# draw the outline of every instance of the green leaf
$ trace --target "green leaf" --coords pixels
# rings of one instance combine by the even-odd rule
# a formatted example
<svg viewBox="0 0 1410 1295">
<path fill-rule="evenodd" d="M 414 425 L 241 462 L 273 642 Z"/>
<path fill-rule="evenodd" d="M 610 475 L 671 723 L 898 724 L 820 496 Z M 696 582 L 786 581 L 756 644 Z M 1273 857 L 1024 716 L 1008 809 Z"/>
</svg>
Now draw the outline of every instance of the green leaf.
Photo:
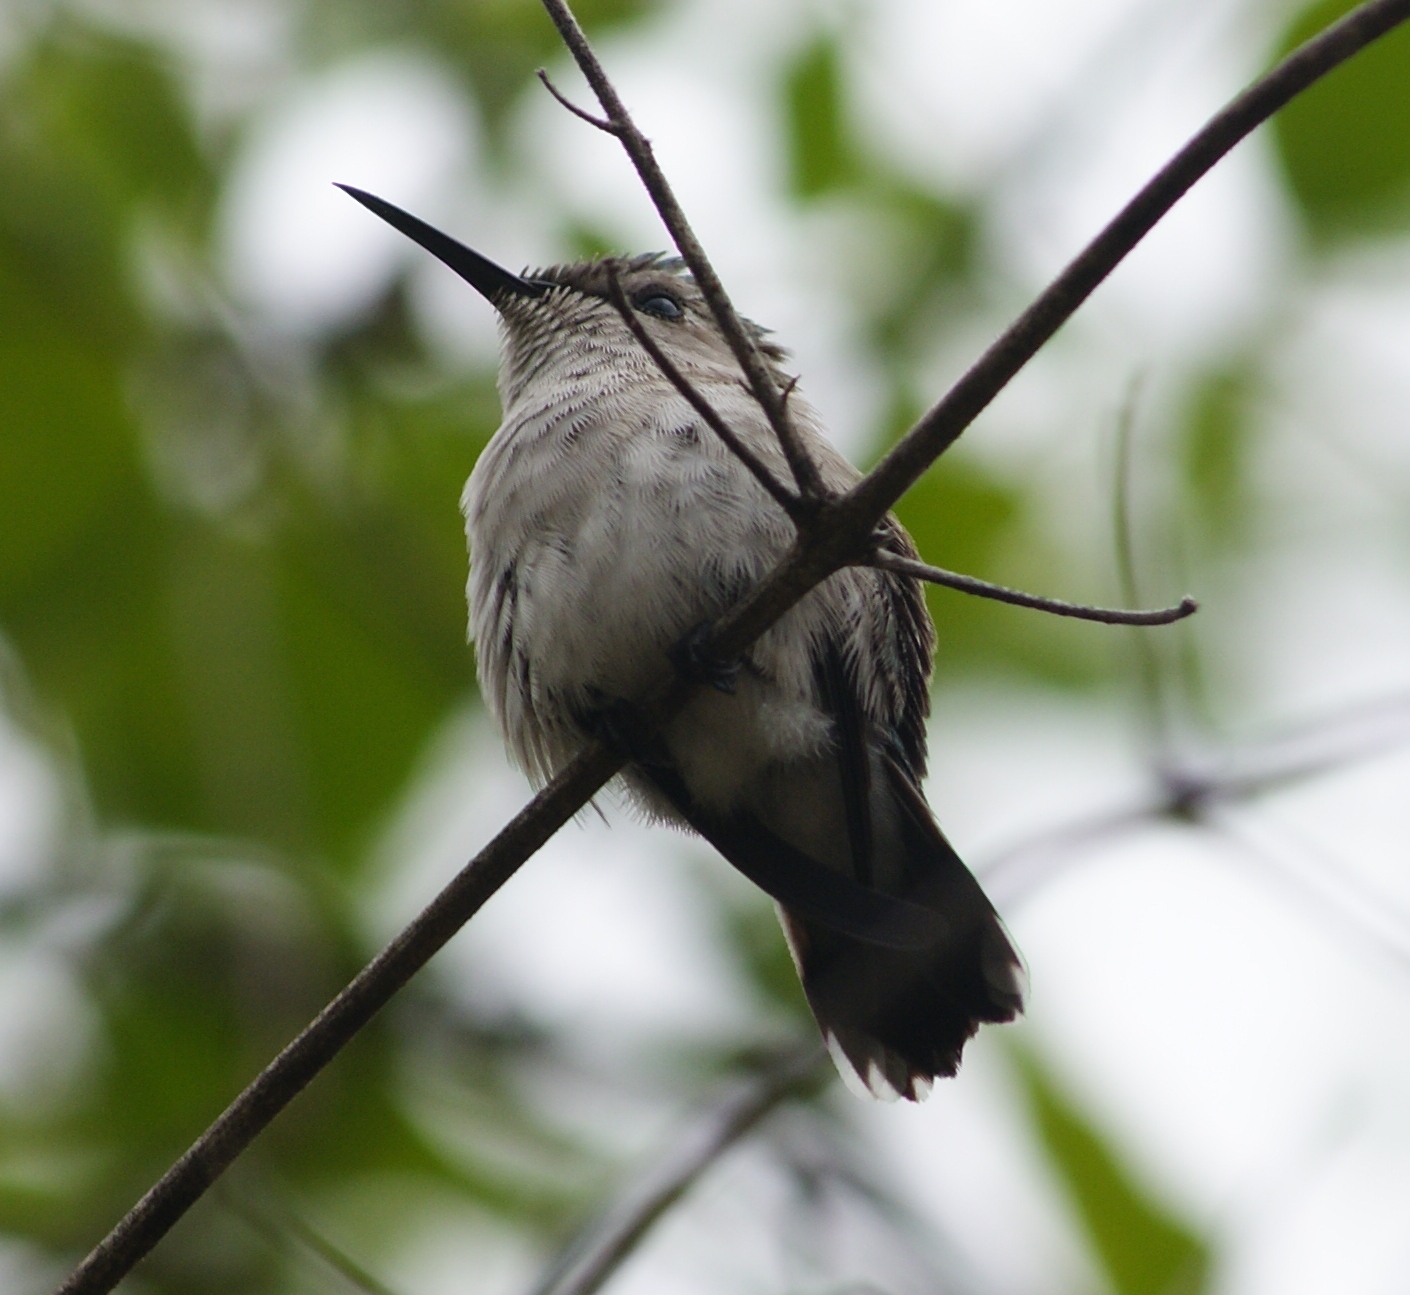
<svg viewBox="0 0 1410 1295">
<path fill-rule="evenodd" d="M 888 277 L 891 288 L 884 303 L 870 311 L 870 335 L 881 357 L 894 368 L 906 365 L 929 346 L 936 326 L 963 316 L 972 301 L 967 295 L 975 248 L 975 213 L 971 208 L 934 194 L 900 177 L 868 175 L 858 186 L 857 197 L 878 219 L 877 237 L 883 238 L 893 269 Z"/>
<path fill-rule="evenodd" d="M 1064 1183 L 1116 1295 L 1196 1295 L 1206 1289 L 1210 1260 L 1208 1245 L 1147 1192 L 1101 1134 L 1064 1095 L 1036 1058 L 1029 1053 L 1020 1057 L 1020 1072 L 1025 1081 L 1037 1129 L 1052 1165 Z"/>
<path fill-rule="evenodd" d="M 1402 24 L 1298 97 L 1274 118 L 1274 134 L 1289 184 L 1315 236 L 1323 240 L 1410 227 L 1410 37 L 1410 25 Z M 1286 33 L 1282 51 L 1291 50 L 1351 10 L 1355 0 L 1322 0 L 1302 12 Z"/>
<path fill-rule="evenodd" d="M 806 47 L 786 70 L 783 86 L 789 169 L 789 190 L 796 198 L 811 199 L 846 187 L 855 179 L 858 171 L 847 130 L 842 99 L 840 56 L 835 40 L 825 34 Z"/>
<path fill-rule="evenodd" d="M 722 933 L 742 970 L 762 1002 L 795 1019 L 801 1029 L 811 1028 L 812 1015 L 775 909 L 761 897 L 740 894 L 712 880 L 710 873 L 702 873 L 702 884 L 715 902 Z"/>
<path fill-rule="evenodd" d="M 1241 364 L 1210 373 L 1196 386 L 1184 427 L 1181 463 L 1184 487 L 1202 539 L 1216 547 L 1235 543 L 1246 533 L 1251 504 L 1246 477 L 1250 435 L 1249 418 L 1253 377 L 1247 365 Z"/>
</svg>

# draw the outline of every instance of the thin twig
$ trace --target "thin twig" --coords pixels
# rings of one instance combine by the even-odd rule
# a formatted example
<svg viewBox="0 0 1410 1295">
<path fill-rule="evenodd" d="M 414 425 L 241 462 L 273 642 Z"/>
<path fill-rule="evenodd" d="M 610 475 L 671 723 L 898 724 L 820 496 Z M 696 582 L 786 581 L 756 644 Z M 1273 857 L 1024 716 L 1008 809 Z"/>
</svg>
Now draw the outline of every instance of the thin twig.
<svg viewBox="0 0 1410 1295">
<path fill-rule="evenodd" d="M 544 7 L 607 115 L 605 124 L 589 117 L 593 124 L 614 134 L 621 142 L 744 373 L 750 389 L 776 434 L 802 499 L 812 502 L 829 496 L 819 471 L 788 415 L 777 384 L 754 339 L 739 316 L 655 158 L 651 143 L 635 124 L 565 0 L 542 0 Z"/>
<path fill-rule="evenodd" d="M 1375 758 L 1410 741 L 1410 698 L 1398 697 L 1299 727 L 1291 734 L 1223 759 L 1218 766 L 1168 765 L 1156 768 L 1159 793 L 1126 806 L 1092 814 L 1056 828 L 1047 828 L 1000 851 L 975 870 L 998 908 L 1007 909 L 1033 893 L 1050 875 L 1057 862 L 1077 851 L 1163 820 L 1206 825 L 1222 808 L 1249 803 L 1259 798 Z M 1367 718 L 1384 719 L 1378 712 L 1385 706 L 1404 712 L 1398 731 L 1386 732 L 1383 725 L 1360 741 L 1347 741 L 1342 730 Z M 1314 746 L 1319 736 L 1338 749 L 1307 750 L 1290 757 L 1285 748 L 1293 742 L 1304 748 Z M 1377 896 L 1371 907 L 1386 901 Z M 1366 897 L 1373 893 L 1362 885 Z"/>
<path fill-rule="evenodd" d="M 811 1041 L 805 1046 L 787 1053 L 741 1088 L 737 1083 L 723 1099 L 718 1098 L 691 1120 L 685 1135 L 649 1171 L 565 1246 L 533 1291 L 533 1295 L 590 1295 L 599 1290 L 638 1246 L 656 1222 L 731 1148 L 782 1102 L 808 1086 L 823 1068 L 828 1053 Z"/>
<path fill-rule="evenodd" d="M 536 73 L 539 80 L 560 105 L 588 124 L 603 132 L 616 137 L 621 137 L 621 128 L 612 122 L 594 115 L 571 101 L 554 86 L 545 69 L 539 68 Z"/>
<path fill-rule="evenodd" d="M 1027 593 L 969 576 L 956 573 L 884 550 L 877 550 L 863 565 L 884 569 L 980 597 L 1061 616 L 1115 625 L 1144 626 L 1166 625 L 1184 619 L 1198 610 L 1198 602 L 1191 596 L 1184 597 L 1179 604 L 1161 609 L 1141 610 L 1123 610 L 1077 604 Z"/>
<path fill-rule="evenodd" d="M 1115 422 L 1112 525 L 1120 590 L 1123 599 L 1130 605 L 1140 600 L 1139 584 L 1136 572 L 1133 495 L 1133 449 L 1136 415 L 1142 381 L 1139 375 L 1131 380 Z M 1169 728 L 1162 674 L 1154 643 L 1147 636 L 1139 635 L 1130 638 L 1135 661 L 1138 698 L 1150 745 L 1158 765 L 1168 760 Z"/>
<path fill-rule="evenodd" d="M 615 267 L 609 262 L 606 266 L 610 299 L 628 328 L 662 373 L 705 421 L 721 440 L 746 467 L 765 490 L 790 517 L 799 518 L 799 499 L 780 482 L 749 446 L 744 443 L 697 388 L 674 364 L 650 335 L 625 296 Z M 785 401 L 792 388 L 791 384 L 784 394 Z"/>
<path fill-rule="evenodd" d="M 871 474 L 842 499 L 820 508 L 823 520 L 809 529 L 771 575 L 715 625 L 707 650 L 726 660 L 741 653 L 817 583 L 864 552 L 876 525 L 891 505 L 1006 384 L 1185 191 L 1231 147 L 1301 90 L 1410 15 L 1410 0 L 1371 0 L 1296 51 L 1216 117 L 1060 277 Z M 267 1125 L 526 860 L 597 793 L 622 766 L 622 758 L 592 743 L 545 787 L 402 933 L 278 1055 L 77 1267 L 59 1289 L 59 1295 L 105 1295 L 137 1264 Z M 684 705 L 692 690 L 680 682 L 648 712 L 657 724 Z M 621 103 L 588 50 L 594 91 Z M 559 0 L 543 1 L 565 15 L 580 49 L 587 45 Z M 665 196 L 679 212 L 668 190 L 652 182 L 647 187 L 660 210 Z M 780 399 L 766 379 L 761 402 Z"/>
<path fill-rule="evenodd" d="M 394 1290 L 302 1219 L 286 1207 L 282 1219 L 246 1194 L 226 1190 L 220 1194 L 226 1207 L 273 1244 L 287 1247 L 291 1241 L 304 1247 L 340 1275 L 350 1286 L 369 1295 L 399 1295 Z"/>
</svg>

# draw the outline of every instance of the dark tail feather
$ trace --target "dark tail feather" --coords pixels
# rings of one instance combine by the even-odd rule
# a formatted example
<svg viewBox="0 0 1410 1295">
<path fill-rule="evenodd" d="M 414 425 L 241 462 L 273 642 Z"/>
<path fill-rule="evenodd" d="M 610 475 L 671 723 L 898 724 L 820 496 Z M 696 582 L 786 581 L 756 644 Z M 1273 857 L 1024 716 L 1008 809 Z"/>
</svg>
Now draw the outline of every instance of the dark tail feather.
<svg viewBox="0 0 1410 1295">
<path fill-rule="evenodd" d="M 955 1075 L 964 1045 L 982 1023 L 1010 1021 L 1022 1010 L 1022 965 L 983 890 L 938 829 L 921 795 L 900 769 L 889 769 L 890 790 L 897 800 L 914 881 L 906 898 L 944 914 L 949 935 L 929 948 L 919 951 L 888 949 L 864 943 L 785 909 L 783 917 L 808 1000 L 823 1032 L 873 1093 L 922 1098 L 935 1078 Z"/>
<path fill-rule="evenodd" d="M 959 946 L 939 949 L 928 958 L 861 943 L 805 920 L 799 921 L 785 910 L 784 917 L 807 997 L 824 1035 L 845 1057 L 865 1085 L 879 1096 L 890 1092 L 915 1100 L 925 1095 L 934 1079 L 956 1074 L 964 1046 L 982 1023 L 1011 1021 L 1021 1008 L 1016 957 L 996 917 L 991 916 Z M 994 984 L 985 968 L 989 967 L 1009 983 L 1004 989 Z"/>
<path fill-rule="evenodd" d="M 901 768 L 883 758 L 880 771 L 901 835 L 890 843 L 905 858 L 904 894 L 875 891 L 801 853 L 747 812 L 717 819 L 694 806 L 682 779 L 672 769 L 638 766 L 700 834 L 747 876 L 777 900 L 805 992 L 822 1032 L 875 1094 L 894 1093 L 915 1100 L 925 1095 L 933 1079 L 956 1073 L 964 1045 L 981 1023 L 1010 1021 L 1022 1008 L 1021 964 L 983 890 L 939 830 L 919 790 Z"/>
</svg>

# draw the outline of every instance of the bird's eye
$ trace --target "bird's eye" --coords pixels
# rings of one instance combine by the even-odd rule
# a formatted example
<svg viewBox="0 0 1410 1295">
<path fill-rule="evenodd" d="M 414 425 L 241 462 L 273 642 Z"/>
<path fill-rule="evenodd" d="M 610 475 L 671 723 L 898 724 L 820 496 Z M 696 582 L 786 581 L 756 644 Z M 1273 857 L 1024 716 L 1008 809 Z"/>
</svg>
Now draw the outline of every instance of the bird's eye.
<svg viewBox="0 0 1410 1295">
<path fill-rule="evenodd" d="M 668 294 L 660 292 L 652 292 L 637 299 L 636 304 L 638 309 L 645 313 L 664 319 L 674 320 L 682 318 L 684 313 L 679 302 Z"/>
</svg>

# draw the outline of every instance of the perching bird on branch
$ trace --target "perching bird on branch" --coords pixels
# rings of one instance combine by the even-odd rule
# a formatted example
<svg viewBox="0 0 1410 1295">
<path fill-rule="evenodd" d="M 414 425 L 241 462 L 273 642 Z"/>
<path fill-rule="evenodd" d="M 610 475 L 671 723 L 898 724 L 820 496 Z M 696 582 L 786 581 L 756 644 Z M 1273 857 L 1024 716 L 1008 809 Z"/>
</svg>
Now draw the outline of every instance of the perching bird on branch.
<svg viewBox="0 0 1410 1295">
<path fill-rule="evenodd" d="M 834 1053 L 876 1093 L 922 1097 L 936 1077 L 952 1075 L 979 1023 L 1011 1020 L 1022 1006 L 1020 963 L 991 905 L 937 826 L 922 795 L 933 631 L 917 582 L 876 568 L 844 567 L 811 591 L 728 669 L 705 667 L 691 652 L 701 633 L 775 567 L 795 541 L 795 525 L 638 344 L 610 298 L 611 276 L 658 347 L 780 481 L 789 470 L 777 440 L 698 290 L 678 262 L 652 256 L 571 264 L 517 277 L 379 198 L 348 188 L 351 195 L 438 257 L 482 293 L 501 315 L 503 422 L 474 468 L 463 497 L 471 555 L 470 618 L 483 694 L 515 758 L 536 781 L 546 781 L 594 737 L 614 743 L 630 758 L 621 776 L 632 801 L 647 817 L 694 829 L 774 898 L 810 1005 Z M 634 741 L 623 715 L 693 668 L 708 680 L 653 740 Z M 828 487 L 845 490 L 859 475 L 824 439 L 816 412 L 794 394 L 788 412 Z M 900 524 L 888 517 L 883 545 L 906 556 L 916 552 Z M 761 351 L 775 371 L 783 353 L 760 336 Z"/>
</svg>

